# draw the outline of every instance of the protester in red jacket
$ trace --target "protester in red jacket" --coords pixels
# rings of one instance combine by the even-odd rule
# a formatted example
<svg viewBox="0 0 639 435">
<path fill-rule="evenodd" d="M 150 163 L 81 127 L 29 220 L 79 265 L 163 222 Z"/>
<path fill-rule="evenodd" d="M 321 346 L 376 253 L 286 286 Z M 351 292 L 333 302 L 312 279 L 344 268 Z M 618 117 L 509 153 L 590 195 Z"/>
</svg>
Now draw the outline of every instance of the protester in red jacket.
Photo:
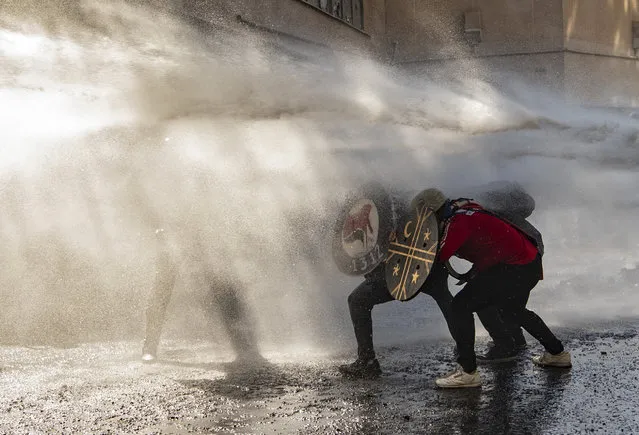
<svg viewBox="0 0 639 435">
<path fill-rule="evenodd" d="M 474 265 L 466 276 L 466 286 L 454 296 L 452 303 L 454 334 L 458 352 L 458 368 L 435 382 L 438 386 L 444 388 L 476 387 L 481 385 L 481 379 L 477 369 L 476 358 L 474 350 L 475 332 L 473 313 L 491 306 L 497 307 L 502 315 L 509 321 L 521 326 L 543 345 L 546 350 L 543 355 L 533 358 L 534 363 L 541 366 L 571 367 L 571 356 L 539 316 L 526 308 L 530 292 L 542 277 L 542 261 L 534 240 L 518 229 L 470 200 L 464 199 L 453 201 L 446 198 L 442 192 L 436 189 L 427 189 L 419 194 L 412 203 L 417 207 L 427 206 L 436 211 L 442 234 L 437 261 L 446 262 L 453 254 L 470 262 Z"/>
</svg>

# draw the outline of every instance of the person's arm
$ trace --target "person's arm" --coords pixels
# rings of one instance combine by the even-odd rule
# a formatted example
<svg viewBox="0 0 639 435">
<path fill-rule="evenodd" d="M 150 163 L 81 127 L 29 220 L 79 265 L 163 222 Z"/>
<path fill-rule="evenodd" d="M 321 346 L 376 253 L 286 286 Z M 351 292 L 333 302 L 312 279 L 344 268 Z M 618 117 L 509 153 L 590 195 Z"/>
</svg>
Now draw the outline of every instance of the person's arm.
<svg viewBox="0 0 639 435">
<path fill-rule="evenodd" d="M 438 261 L 445 262 L 450 259 L 465 242 L 469 237 L 471 233 L 469 222 L 469 216 L 463 214 L 459 214 L 452 217 L 445 227 L 440 243 L 438 257 Z"/>
</svg>

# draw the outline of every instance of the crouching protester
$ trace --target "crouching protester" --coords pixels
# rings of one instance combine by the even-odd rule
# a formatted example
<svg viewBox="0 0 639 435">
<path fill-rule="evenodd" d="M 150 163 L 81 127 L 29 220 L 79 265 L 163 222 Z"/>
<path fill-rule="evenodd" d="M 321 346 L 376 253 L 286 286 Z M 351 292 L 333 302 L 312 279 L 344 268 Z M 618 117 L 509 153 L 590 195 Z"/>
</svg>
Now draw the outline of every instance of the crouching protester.
<svg viewBox="0 0 639 435">
<path fill-rule="evenodd" d="M 349 295 L 348 300 L 349 309 L 358 347 L 358 356 L 355 362 L 340 366 L 339 371 L 348 377 L 371 378 L 379 376 L 382 372 L 374 350 L 373 339 L 372 308 L 376 305 L 395 300 L 389 292 L 385 278 L 385 263 L 382 262 L 378 267 L 365 276 L 365 281 L 361 284 Z M 419 292 L 429 294 L 434 298 L 443 314 L 450 330 L 452 323 L 451 305 L 453 298 L 447 286 L 448 273 L 444 265 L 440 264 L 432 270 Z"/>
<path fill-rule="evenodd" d="M 473 313 L 493 306 L 507 322 L 522 327 L 544 346 L 546 352 L 533 358 L 533 363 L 539 366 L 571 368 L 571 357 L 562 344 L 538 315 L 526 308 L 530 293 L 542 277 L 541 255 L 533 239 L 519 229 L 468 199 L 450 200 L 438 189 L 428 189 L 418 194 L 414 201 L 417 207 L 425 206 L 435 210 L 441 230 L 440 244 L 436 263 L 443 264 L 454 255 L 474 264 L 466 277 L 467 283 L 452 299 L 451 310 L 453 327 L 451 331 L 456 342 L 458 355 L 458 368 L 435 381 L 438 387 L 449 388 L 477 387 L 481 385 L 474 348 L 475 340 L 475 329 Z"/>
<path fill-rule="evenodd" d="M 365 281 L 361 284 L 349 295 L 348 300 L 349 309 L 357 343 L 357 358 L 355 362 L 340 366 L 339 371 L 344 375 L 349 377 L 366 378 L 378 377 L 382 372 L 374 350 L 373 337 L 372 311 L 375 305 L 381 304 L 395 300 L 389 291 L 385 277 L 386 264 L 383 262 L 365 276 Z M 506 354 L 512 350 L 511 343 L 526 343 L 519 328 L 511 325 L 501 318 L 499 313 L 495 308 L 489 307 L 479 313 L 480 320 L 486 328 L 493 339 L 495 346 L 492 350 L 496 350 L 500 354 Z M 453 324 L 452 305 L 453 297 L 448 287 L 448 270 L 443 263 L 435 263 L 428 277 L 418 292 L 430 295 L 437 303 L 447 323 L 451 336 Z M 506 350 L 502 349 L 501 345 L 506 346 Z"/>
</svg>

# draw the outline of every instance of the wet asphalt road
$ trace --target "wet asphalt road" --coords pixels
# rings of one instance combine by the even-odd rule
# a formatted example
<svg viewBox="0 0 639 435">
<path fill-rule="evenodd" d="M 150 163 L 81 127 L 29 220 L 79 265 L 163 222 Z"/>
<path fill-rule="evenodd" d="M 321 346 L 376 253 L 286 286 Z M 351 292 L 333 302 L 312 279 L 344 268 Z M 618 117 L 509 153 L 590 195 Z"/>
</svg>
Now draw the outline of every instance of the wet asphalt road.
<svg viewBox="0 0 639 435">
<path fill-rule="evenodd" d="M 313 357 L 313 362 L 295 362 L 284 354 L 266 354 L 271 362 L 261 367 L 250 367 L 224 362 L 228 357 L 214 356 L 214 347 L 204 342 L 168 342 L 157 364 L 143 364 L 138 360 L 139 344 L 130 342 L 91 344 L 65 349 L 42 347 L 0 347 L 0 432 L 9 434 L 36 433 L 251 433 L 379 433 L 386 434 L 411 433 L 639 433 L 639 352 L 638 320 L 556 330 L 573 354 L 573 370 L 535 368 L 527 357 L 540 349 L 530 338 L 529 355 L 519 361 L 481 368 L 484 384 L 481 389 L 448 391 L 434 389 L 434 378 L 451 367 L 452 341 L 429 341 L 379 349 L 378 355 L 385 373 L 379 380 L 361 381 L 341 379 L 334 366 L 346 361 L 346 357 Z"/>
</svg>

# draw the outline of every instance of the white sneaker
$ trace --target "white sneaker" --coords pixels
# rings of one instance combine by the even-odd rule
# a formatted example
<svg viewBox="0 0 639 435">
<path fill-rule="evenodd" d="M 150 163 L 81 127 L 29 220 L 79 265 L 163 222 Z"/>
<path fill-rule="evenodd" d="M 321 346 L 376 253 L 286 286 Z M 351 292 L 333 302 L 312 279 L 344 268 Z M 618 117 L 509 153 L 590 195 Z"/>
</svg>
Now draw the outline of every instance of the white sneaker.
<svg viewBox="0 0 639 435">
<path fill-rule="evenodd" d="M 477 370 L 471 373 L 466 373 L 459 364 L 456 369 L 453 371 L 436 380 L 436 385 L 441 388 L 468 388 L 481 386 L 481 379 Z"/>
<path fill-rule="evenodd" d="M 543 355 L 533 357 L 532 360 L 534 364 L 543 367 L 555 367 L 568 368 L 572 367 L 571 361 L 571 357 L 570 352 L 564 351 L 556 355 L 551 354 L 548 352 L 544 352 Z"/>
</svg>

